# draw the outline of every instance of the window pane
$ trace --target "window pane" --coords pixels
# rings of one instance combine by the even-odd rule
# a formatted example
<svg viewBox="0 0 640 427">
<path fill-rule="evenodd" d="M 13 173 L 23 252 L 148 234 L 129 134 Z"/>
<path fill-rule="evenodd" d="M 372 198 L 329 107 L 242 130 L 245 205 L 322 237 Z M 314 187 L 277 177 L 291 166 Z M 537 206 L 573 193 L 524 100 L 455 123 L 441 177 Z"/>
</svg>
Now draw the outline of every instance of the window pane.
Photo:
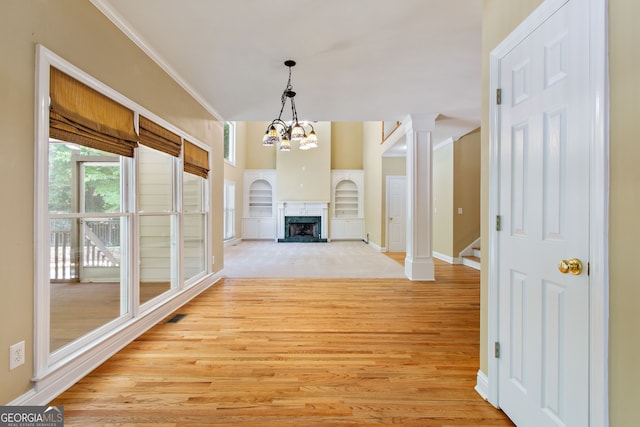
<svg viewBox="0 0 640 427">
<path fill-rule="evenodd" d="M 229 154 L 230 156 L 230 126 L 229 122 L 225 122 L 224 125 L 224 159 L 228 160 L 230 159 Z"/>
<path fill-rule="evenodd" d="M 206 271 L 205 260 L 205 256 L 206 252 L 205 247 L 205 214 L 188 214 L 184 216 L 184 275 L 186 280 L 199 274 Z"/>
<path fill-rule="evenodd" d="M 82 212 L 100 213 L 119 212 L 121 199 L 120 192 L 120 167 L 118 163 L 90 163 L 84 164 L 82 168 L 83 174 L 83 193 L 82 195 L 84 208 Z"/>
<path fill-rule="evenodd" d="M 224 239 L 227 240 L 231 239 L 235 237 L 235 183 L 231 182 L 225 182 L 224 187 Z"/>
<path fill-rule="evenodd" d="M 50 351 L 54 351 L 128 312 L 128 295 L 125 288 L 121 284 L 121 235 L 127 224 L 127 218 L 88 218 L 58 218 L 50 220 Z"/>
<path fill-rule="evenodd" d="M 229 162 L 233 164 L 235 163 L 235 143 L 236 145 L 235 136 L 235 122 L 224 122 L 224 159 Z"/>
<path fill-rule="evenodd" d="M 203 193 L 204 179 L 193 174 L 187 173 L 183 173 L 183 200 L 184 212 L 202 212 L 204 204 L 203 201 Z"/>
<path fill-rule="evenodd" d="M 137 154 L 139 160 L 138 187 L 138 205 L 140 211 L 153 212 L 162 212 L 173 211 L 173 173 L 174 157 L 156 150 L 140 145 Z"/>
<path fill-rule="evenodd" d="M 95 212 L 121 212 L 120 180 L 121 169 L 119 156 L 70 143 L 52 142 L 49 145 L 49 187 L 48 204 L 50 213 Z"/>
<path fill-rule="evenodd" d="M 140 305 L 172 288 L 177 282 L 177 278 L 175 257 L 177 252 L 175 227 L 176 215 L 162 215 L 158 216 L 140 216 L 139 220 L 140 256 Z"/>
</svg>

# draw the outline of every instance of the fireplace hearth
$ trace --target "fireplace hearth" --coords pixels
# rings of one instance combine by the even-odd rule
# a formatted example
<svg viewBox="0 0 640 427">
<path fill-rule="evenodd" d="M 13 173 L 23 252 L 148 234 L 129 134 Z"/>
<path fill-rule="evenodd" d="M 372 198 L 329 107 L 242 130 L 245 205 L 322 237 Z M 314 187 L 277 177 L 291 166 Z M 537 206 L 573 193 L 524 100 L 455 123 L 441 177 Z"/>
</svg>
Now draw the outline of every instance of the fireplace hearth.
<svg viewBox="0 0 640 427">
<path fill-rule="evenodd" d="M 277 242 L 327 242 L 327 239 L 321 238 L 321 216 L 285 216 L 284 227 L 284 238 L 279 238 Z"/>
</svg>

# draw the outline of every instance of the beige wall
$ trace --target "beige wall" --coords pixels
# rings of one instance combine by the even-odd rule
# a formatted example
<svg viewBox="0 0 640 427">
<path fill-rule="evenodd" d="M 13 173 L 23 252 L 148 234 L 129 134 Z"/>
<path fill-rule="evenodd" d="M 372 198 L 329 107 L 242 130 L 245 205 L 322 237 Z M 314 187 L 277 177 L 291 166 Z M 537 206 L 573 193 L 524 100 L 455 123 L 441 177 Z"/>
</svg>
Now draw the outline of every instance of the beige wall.
<svg viewBox="0 0 640 427">
<path fill-rule="evenodd" d="M 362 169 L 363 165 L 362 154 L 362 122 L 332 122 L 331 135 L 331 169 Z"/>
<path fill-rule="evenodd" d="M 610 340 L 609 357 L 611 426 L 628 426 L 637 425 L 640 414 L 640 335 L 637 330 L 638 320 L 637 316 L 640 299 L 640 282 L 637 271 L 632 267 L 637 261 L 636 248 L 640 238 L 638 219 L 640 208 L 640 145 L 637 140 L 637 117 L 640 110 L 640 80 L 637 73 L 640 68 L 640 27 L 637 22 L 640 15 L 640 3 L 636 0 L 610 0 L 609 8 L 610 50 L 610 178 L 610 281 Z"/>
<path fill-rule="evenodd" d="M 246 133 L 244 144 L 246 148 L 246 160 L 245 165 L 246 169 L 276 169 L 276 155 L 278 147 L 262 147 L 262 139 L 266 130 L 270 122 L 246 122 Z"/>
<path fill-rule="evenodd" d="M 480 130 L 477 129 L 456 141 L 435 150 L 433 156 L 433 250 L 448 257 L 458 258 L 463 250 L 480 237 Z M 460 207 L 463 213 L 457 212 Z"/>
<path fill-rule="evenodd" d="M 0 324 L 12 326 L 0 328 L 0 404 L 10 402 L 32 388 L 33 345 L 34 253 L 34 115 L 35 45 L 39 43 L 104 83 L 181 129 L 213 147 L 212 190 L 214 226 L 213 231 L 213 254 L 217 260 L 222 260 L 222 205 L 220 197 L 223 179 L 222 154 L 222 126 L 144 54 L 87 0 L 42 0 L 38 1 L 4 1 L 0 15 L 0 91 L 1 139 L 3 166 L 0 170 L 4 207 L 0 212 L 4 242 L 0 247 Z M 13 371 L 8 370 L 8 346 L 22 340 L 26 342 L 26 363 Z M 221 263 L 217 262 L 213 270 L 221 269 Z"/>
<path fill-rule="evenodd" d="M 382 247 L 384 244 L 382 236 L 383 222 L 382 212 L 384 199 L 383 195 L 382 186 L 383 179 L 382 172 L 382 155 L 381 144 L 382 122 L 363 122 L 363 168 L 365 171 L 364 182 L 365 192 L 364 205 L 365 227 L 364 233 L 369 235 L 369 242 Z"/>
<path fill-rule="evenodd" d="M 480 237 L 480 165 L 481 147 L 480 128 L 462 137 L 454 143 L 453 186 L 453 240 L 452 245 L 453 257 L 459 257 L 459 253 Z M 458 208 L 462 209 L 462 214 L 458 214 Z"/>
<path fill-rule="evenodd" d="M 640 3 L 635 0 L 609 0 L 610 150 L 609 288 L 610 295 L 609 312 L 609 405 L 611 426 L 635 426 L 640 418 L 640 363 L 640 335 L 637 331 L 637 316 L 640 287 L 636 271 L 632 267 L 636 261 L 636 247 L 640 237 L 636 220 L 640 209 L 640 169 L 637 164 L 640 157 L 640 146 L 637 142 L 637 116 L 640 109 L 640 80 L 637 75 L 640 64 L 640 50 L 636 49 L 640 41 L 640 27 L 637 22 L 640 11 Z M 540 0 L 483 0 L 483 99 L 489 99 L 489 53 L 520 22 L 540 4 Z M 484 108 L 482 124 L 482 224 L 483 246 L 486 247 L 488 231 L 488 185 L 489 169 L 488 108 Z M 486 337 L 487 327 L 487 262 L 484 256 L 481 280 L 481 369 L 487 373 Z"/>
<path fill-rule="evenodd" d="M 454 258 L 453 245 L 453 236 L 454 202 L 453 198 L 454 190 L 454 144 L 448 144 L 433 152 L 433 172 L 432 201 L 434 210 L 432 219 L 433 223 L 432 230 L 432 239 L 433 251 Z"/>
<path fill-rule="evenodd" d="M 308 150 L 299 150 L 296 143 L 292 143 L 292 149 L 288 152 L 277 152 L 276 157 L 277 200 L 282 201 L 330 201 L 331 193 L 331 133 L 332 124 L 328 122 L 317 122 L 314 126 L 319 142 L 317 148 Z"/>
</svg>

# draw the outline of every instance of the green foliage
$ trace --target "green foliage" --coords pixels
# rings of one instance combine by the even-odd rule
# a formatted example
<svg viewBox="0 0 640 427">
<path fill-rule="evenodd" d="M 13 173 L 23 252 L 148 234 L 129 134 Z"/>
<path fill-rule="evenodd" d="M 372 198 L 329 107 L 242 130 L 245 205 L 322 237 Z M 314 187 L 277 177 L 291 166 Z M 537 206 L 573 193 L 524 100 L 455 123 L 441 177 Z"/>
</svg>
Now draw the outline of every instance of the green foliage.
<svg viewBox="0 0 640 427">
<path fill-rule="evenodd" d="M 49 212 L 54 213 L 58 213 L 71 212 L 71 199 L 72 195 L 71 182 L 71 166 L 72 150 L 65 145 L 53 143 L 49 145 Z"/>
<path fill-rule="evenodd" d="M 73 155 L 74 151 L 84 158 L 92 156 L 103 156 L 109 154 L 84 147 L 78 147 L 78 149 L 72 149 L 69 144 L 59 143 L 50 143 L 49 148 L 49 212 L 54 213 L 60 213 L 79 212 L 79 206 L 73 204 Z M 84 168 L 84 186 L 85 212 L 116 212 L 120 210 L 120 169 L 119 164 L 112 164 L 96 165 L 86 164 Z"/>
<path fill-rule="evenodd" d="M 224 124 L 224 159 L 230 160 L 229 159 L 230 153 L 230 125 L 227 121 Z"/>
</svg>

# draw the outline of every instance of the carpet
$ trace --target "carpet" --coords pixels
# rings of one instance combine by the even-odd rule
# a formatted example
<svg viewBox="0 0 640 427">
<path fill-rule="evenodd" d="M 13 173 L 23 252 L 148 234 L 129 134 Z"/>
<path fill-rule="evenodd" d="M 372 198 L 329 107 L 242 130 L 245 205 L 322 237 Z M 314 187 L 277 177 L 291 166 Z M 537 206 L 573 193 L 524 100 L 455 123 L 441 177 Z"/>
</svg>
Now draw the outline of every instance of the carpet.
<svg viewBox="0 0 640 427">
<path fill-rule="evenodd" d="M 335 241 L 324 243 L 281 243 L 270 241 L 244 241 L 226 247 L 223 273 L 225 277 L 234 278 L 405 278 L 404 267 L 361 241 Z"/>
</svg>

